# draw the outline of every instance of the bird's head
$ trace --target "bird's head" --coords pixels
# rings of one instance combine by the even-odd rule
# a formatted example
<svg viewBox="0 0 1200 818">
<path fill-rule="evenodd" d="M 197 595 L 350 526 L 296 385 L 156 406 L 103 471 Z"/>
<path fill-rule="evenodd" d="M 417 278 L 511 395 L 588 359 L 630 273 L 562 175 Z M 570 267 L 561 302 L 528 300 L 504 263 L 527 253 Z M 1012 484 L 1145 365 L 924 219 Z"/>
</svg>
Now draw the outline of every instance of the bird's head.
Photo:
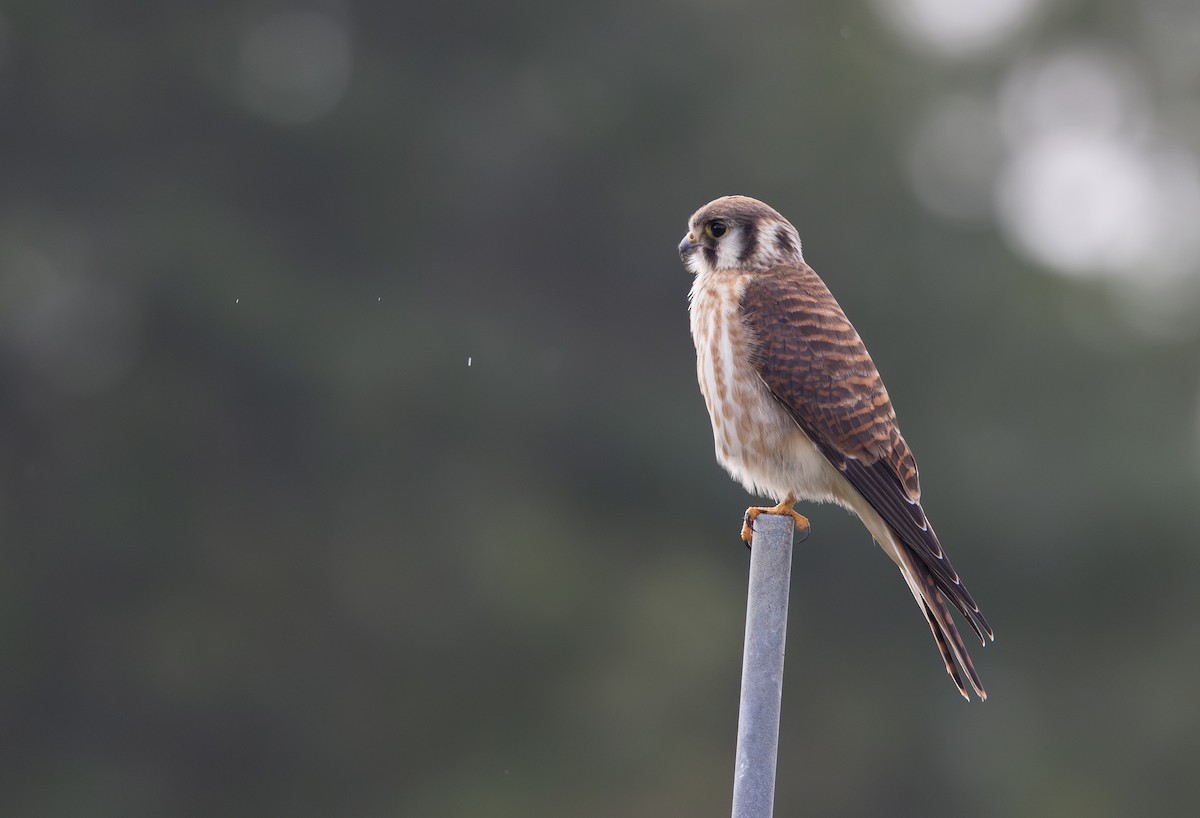
<svg viewBox="0 0 1200 818">
<path fill-rule="evenodd" d="M 764 269 L 781 264 L 802 261 L 800 240 L 796 230 L 782 215 L 761 201 L 743 196 L 727 196 L 715 200 L 700 208 L 689 220 L 687 234 L 679 245 L 680 257 L 689 270 L 698 275 L 725 268 Z"/>
</svg>

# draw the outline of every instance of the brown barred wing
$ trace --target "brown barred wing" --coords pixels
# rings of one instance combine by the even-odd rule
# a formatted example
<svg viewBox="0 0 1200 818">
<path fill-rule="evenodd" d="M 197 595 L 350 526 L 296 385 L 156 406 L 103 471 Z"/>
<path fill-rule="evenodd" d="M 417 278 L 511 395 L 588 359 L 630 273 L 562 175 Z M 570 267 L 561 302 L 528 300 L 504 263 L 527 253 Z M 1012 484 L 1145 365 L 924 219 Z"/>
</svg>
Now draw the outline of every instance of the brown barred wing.
<svg viewBox="0 0 1200 818">
<path fill-rule="evenodd" d="M 921 507 L 919 480 L 915 459 L 899 431 L 893 407 L 875 365 L 857 333 L 826 286 L 810 267 L 803 265 L 774 268 L 751 277 L 741 299 L 743 320 L 756 341 L 752 362 L 766 386 L 818 448 L 896 533 L 903 544 L 926 566 L 945 595 L 963 613 L 983 642 L 993 633 L 946 556 Z"/>
</svg>

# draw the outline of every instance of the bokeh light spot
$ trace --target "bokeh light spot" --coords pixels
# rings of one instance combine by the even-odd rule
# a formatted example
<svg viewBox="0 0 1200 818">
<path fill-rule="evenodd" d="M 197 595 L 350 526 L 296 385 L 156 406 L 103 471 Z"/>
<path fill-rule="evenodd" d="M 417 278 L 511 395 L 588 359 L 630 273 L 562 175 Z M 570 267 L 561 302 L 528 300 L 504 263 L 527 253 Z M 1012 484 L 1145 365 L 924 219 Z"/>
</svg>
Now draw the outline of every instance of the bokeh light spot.
<svg viewBox="0 0 1200 818">
<path fill-rule="evenodd" d="M 996 116 L 993 107 L 981 101 L 964 97 L 953 97 L 942 100 L 922 121 L 909 152 L 909 173 L 914 192 L 922 205 L 940 218 L 957 222 L 981 222 L 991 219 L 994 181 L 1003 157 L 1003 146 L 999 138 Z"/>
<path fill-rule="evenodd" d="M 1001 175 L 996 198 L 999 224 L 1017 249 L 1035 261 L 1060 273 L 1080 277 L 1106 277 L 1118 285 L 1131 311 L 1144 312 L 1157 301 L 1172 301 L 1200 263 L 1200 239 L 1194 226 L 1200 218 L 1200 168 L 1194 155 L 1167 139 L 1144 101 L 1149 98 L 1135 70 L 1112 50 L 1094 45 L 1065 49 L 1046 58 L 1018 63 L 1003 86 L 999 99 L 1000 120 L 1012 155 Z"/>
<path fill-rule="evenodd" d="M 965 57 L 989 50 L 1001 44 L 1027 24 L 1041 5 L 1041 0 L 995 0 L 985 3 L 962 2 L 958 0 L 875 0 L 875 5 L 887 22 L 905 39 L 918 49 L 929 49 L 948 57 Z"/>
<path fill-rule="evenodd" d="M 1149 253 L 1156 233 L 1156 201 L 1152 170 L 1142 155 L 1121 141 L 1104 137 L 1065 133 L 1040 138 L 1021 151 L 1008 169 L 1000 190 L 1000 218 L 1017 245 L 1038 260 L 1063 272 L 1083 275 L 1129 268 Z"/>
<path fill-rule="evenodd" d="M 0 337 L 41 380 L 66 395 L 96 394 L 117 384 L 129 371 L 137 355 L 138 320 L 124 287 L 115 282 L 100 282 L 51 253 L 19 241 L 0 241 L 0 268 L 6 272 L 0 282 Z"/>
<path fill-rule="evenodd" d="M 1111 52 L 1097 46 L 1071 48 L 1044 59 L 1020 61 L 1007 78 L 1000 93 L 1000 115 L 1006 137 L 1016 146 L 1028 139 L 1053 131 L 1066 130 L 1113 134 L 1121 133 L 1133 135 L 1146 132 L 1150 116 L 1141 100 L 1148 97 L 1133 68 Z"/>
<path fill-rule="evenodd" d="M 264 118 L 283 124 L 303 124 L 317 119 L 333 110 L 344 95 L 350 79 L 352 59 L 349 33 L 341 22 L 328 15 L 311 11 L 289 11 L 269 17 L 249 26 L 242 32 L 240 52 L 239 73 L 241 96 L 247 107 Z"/>
</svg>

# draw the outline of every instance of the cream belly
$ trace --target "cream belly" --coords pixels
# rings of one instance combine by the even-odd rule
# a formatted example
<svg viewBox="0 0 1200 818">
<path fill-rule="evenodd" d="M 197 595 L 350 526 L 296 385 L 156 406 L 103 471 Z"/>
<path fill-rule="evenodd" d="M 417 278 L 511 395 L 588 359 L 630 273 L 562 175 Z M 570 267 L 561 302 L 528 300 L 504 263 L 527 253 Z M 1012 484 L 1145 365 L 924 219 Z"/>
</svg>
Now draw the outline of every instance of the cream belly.
<svg viewBox="0 0 1200 818">
<path fill-rule="evenodd" d="M 753 342 L 739 316 L 739 303 L 745 281 L 731 269 L 698 274 L 691 293 L 691 329 L 697 353 L 697 376 L 712 422 L 716 456 L 721 465 L 751 492 L 780 501 L 789 494 L 811 501 L 831 501 L 850 506 L 856 494 L 838 471 L 831 465 L 767 389 L 749 361 Z"/>
</svg>

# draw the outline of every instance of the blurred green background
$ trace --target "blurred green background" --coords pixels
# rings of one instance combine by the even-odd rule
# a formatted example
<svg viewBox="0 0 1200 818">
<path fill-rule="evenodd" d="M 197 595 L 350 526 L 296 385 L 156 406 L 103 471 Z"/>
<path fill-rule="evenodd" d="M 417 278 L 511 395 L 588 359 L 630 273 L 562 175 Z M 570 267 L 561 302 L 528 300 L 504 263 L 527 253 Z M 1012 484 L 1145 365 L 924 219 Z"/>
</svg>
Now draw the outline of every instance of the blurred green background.
<svg viewBox="0 0 1200 818">
<path fill-rule="evenodd" d="M 718 469 L 696 378 L 677 243 L 694 209 L 727 192 L 762 197 L 798 225 L 807 254 L 858 326 L 884 375 L 922 469 L 927 511 L 998 636 L 974 657 L 991 697 L 982 706 L 959 699 L 904 584 L 855 519 L 832 507 L 808 508 L 814 533 L 796 554 L 776 815 L 1103 816 L 1195 814 L 1200 794 L 1200 584 L 1195 522 L 1200 496 L 1200 6 L 1183 0 L 1075 0 L 609 3 L 324 1 L 106 3 L 9 1 L 0 10 L 0 406 L 0 814 L 7 816 L 721 816 L 730 806 L 747 557 L 736 536 L 748 496 Z"/>
</svg>

